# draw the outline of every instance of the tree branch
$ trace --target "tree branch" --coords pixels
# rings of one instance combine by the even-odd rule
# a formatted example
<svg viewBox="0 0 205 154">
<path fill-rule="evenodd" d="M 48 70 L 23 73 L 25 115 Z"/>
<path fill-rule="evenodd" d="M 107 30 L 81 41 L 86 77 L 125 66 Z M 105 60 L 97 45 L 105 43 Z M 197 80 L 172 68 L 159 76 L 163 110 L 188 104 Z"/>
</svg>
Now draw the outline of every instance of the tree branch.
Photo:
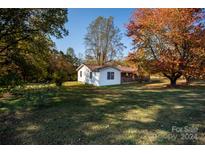
<svg viewBox="0 0 205 154">
<path fill-rule="evenodd" d="M 6 46 L 0 50 L 0 53 L 6 50 L 11 46 L 18 43 L 18 42 L 26 39 L 30 36 L 28 35 L 22 38 L 18 39 L 15 41 Z"/>
</svg>

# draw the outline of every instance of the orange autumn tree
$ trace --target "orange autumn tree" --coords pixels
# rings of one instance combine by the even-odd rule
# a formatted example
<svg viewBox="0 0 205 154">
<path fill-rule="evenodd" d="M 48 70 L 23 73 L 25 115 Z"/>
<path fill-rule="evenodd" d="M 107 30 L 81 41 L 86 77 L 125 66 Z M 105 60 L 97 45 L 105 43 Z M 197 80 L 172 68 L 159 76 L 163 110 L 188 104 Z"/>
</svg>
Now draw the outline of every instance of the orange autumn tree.
<svg viewBox="0 0 205 154">
<path fill-rule="evenodd" d="M 146 62 L 150 61 L 150 63 L 155 70 L 155 72 L 161 73 L 170 80 L 170 86 L 176 86 L 177 79 L 184 75 L 192 75 L 194 70 L 200 72 L 202 70 L 199 62 L 203 64 L 205 52 L 205 14 L 204 9 L 136 9 L 128 25 L 127 26 L 128 34 L 133 40 L 133 42 L 136 47 L 136 51 L 143 49 L 146 53 Z M 195 69 L 191 71 L 189 70 L 194 67 Z"/>
</svg>

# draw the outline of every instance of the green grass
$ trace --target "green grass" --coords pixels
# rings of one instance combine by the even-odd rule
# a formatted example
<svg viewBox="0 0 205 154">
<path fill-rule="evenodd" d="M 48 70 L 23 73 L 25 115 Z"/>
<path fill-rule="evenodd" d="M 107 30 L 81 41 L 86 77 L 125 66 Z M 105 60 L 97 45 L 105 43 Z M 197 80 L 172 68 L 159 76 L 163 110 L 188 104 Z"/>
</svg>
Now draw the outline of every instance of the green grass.
<svg viewBox="0 0 205 154">
<path fill-rule="evenodd" d="M 58 88 L 53 85 L 28 85 L 24 87 L 13 90 L 12 95 L 8 94 L 0 99 L 0 144 L 205 144 L 205 88 L 202 84 L 191 87 L 185 87 L 174 89 L 164 88 L 164 82 L 157 81 L 149 84 L 135 84 L 101 87 L 97 87 L 86 85 L 82 85 L 76 82 L 70 82 L 64 83 L 63 87 Z M 172 126 L 185 127 L 183 126 L 198 127 L 197 140 L 185 140 L 180 138 L 180 134 L 175 140 L 169 138 L 172 133 Z"/>
</svg>

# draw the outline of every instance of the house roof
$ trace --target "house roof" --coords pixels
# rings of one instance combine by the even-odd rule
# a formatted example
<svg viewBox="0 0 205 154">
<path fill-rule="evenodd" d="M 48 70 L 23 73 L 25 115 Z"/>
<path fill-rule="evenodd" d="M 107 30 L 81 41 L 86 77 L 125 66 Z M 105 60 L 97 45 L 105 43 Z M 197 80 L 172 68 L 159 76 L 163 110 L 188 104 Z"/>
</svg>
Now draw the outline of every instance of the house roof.
<svg viewBox="0 0 205 154">
<path fill-rule="evenodd" d="M 109 67 L 114 68 L 122 72 L 127 73 L 136 72 L 137 70 L 137 69 L 129 67 L 121 66 L 117 65 L 119 66 L 109 65 L 105 65 L 101 66 L 99 65 L 95 65 L 83 64 L 81 65 L 77 68 L 77 72 L 82 66 L 86 65 L 84 66 L 87 66 L 91 71 L 96 72 L 97 72 L 102 69 Z"/>
<path fill-rule="evenodd" d="M 122 72 L 129 73 L 136 72 L 138 70 L 135 68 L 122 66 L 117 66 L 120 71 Z"/>
<path fill-rule="evenodd" d="M 99 70 L 104 68 L 109 66 L 105 66 L 93 65 L 85 65 L 92 71 L 99 71 Z"/>
</svg>

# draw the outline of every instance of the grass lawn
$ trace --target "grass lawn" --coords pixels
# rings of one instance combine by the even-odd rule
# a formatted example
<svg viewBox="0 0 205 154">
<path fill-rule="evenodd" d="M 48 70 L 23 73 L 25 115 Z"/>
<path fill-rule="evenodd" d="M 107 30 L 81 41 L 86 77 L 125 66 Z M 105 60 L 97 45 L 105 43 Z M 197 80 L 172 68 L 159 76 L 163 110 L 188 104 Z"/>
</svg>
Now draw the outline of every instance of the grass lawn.
<svg viewBox="0 0 205 154">
<path fill-rule="evenodd" d="M 205 86 L 197 84 L 191 87 L 187 87 L 172 89 L 164 87 L 164 81 L 157 81 L 147 84 L 141 84 L 137 83 L 126 85 L 99 87 L 84 85 L 74 82 L 66 82 L 63 87 L 58 88 L 53 85 L 30 85 L 14 90 L 12 94 L 8 93 L 3 96 L 0 100 L 0 144 L 205 144 Z M 185 138 L 183 133 L 172 133 L 172 126 L 176 126 L 181 128 L 186 126 L 198 128 L 196 139 Z"/>
</svg>

